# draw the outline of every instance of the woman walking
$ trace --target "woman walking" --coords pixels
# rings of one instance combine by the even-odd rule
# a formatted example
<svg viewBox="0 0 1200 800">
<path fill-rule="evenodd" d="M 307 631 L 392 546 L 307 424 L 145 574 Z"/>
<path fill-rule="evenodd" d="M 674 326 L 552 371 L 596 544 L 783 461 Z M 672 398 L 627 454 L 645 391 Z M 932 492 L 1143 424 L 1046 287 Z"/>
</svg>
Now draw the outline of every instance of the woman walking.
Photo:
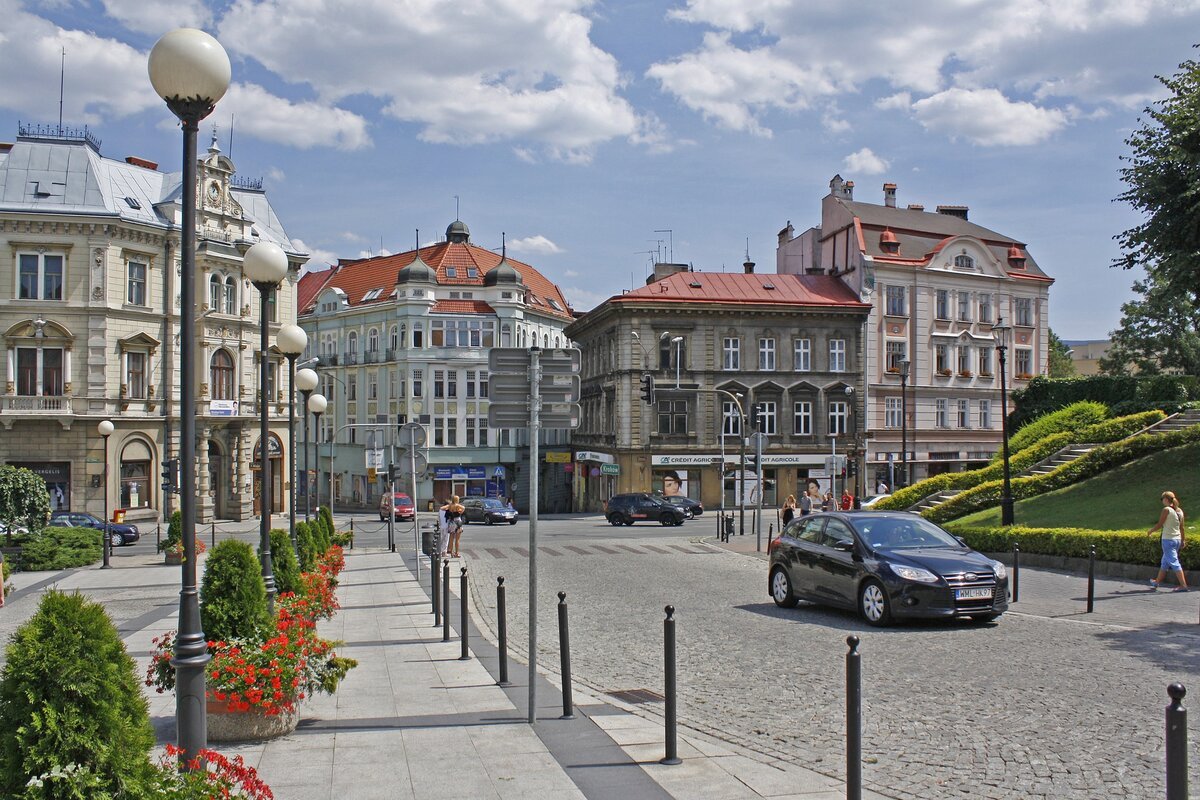
<svg viewBox="0 0 1200 800">
<path fill-rule="evenodd" d="M 447 526 L 449 531 L 449 546 L 451 557 L 459 558 L 459 546 L 465 514 L 465 507 L 461 505 L 459 496 L 454 495 L 447 506 L 446 511 Z"/>
<path fill-rule="evenodd" d="M 1156 590 L 1162 583 L 1168 571 L 1174 572 L 1179 585 L 1172 591 L 1179 592 L 1189 591 L 1178 553 L 1186 545 L 1184 515 L 1175 493 L 1166 490 L 1161 496 L 1163 507 L 1158 523 L 1147 531 L 1147 535 L 1161 530 L 1162 557 L 1157 578 L 1151 581 L 1152 590 Z"/>
<path fill-rule="evenodd" d="M 782 510 L 782 523 L 784 527 L 794 518 L 797 506 L 795 495 L 789 495 L 784 504 Z"/>
</svg>

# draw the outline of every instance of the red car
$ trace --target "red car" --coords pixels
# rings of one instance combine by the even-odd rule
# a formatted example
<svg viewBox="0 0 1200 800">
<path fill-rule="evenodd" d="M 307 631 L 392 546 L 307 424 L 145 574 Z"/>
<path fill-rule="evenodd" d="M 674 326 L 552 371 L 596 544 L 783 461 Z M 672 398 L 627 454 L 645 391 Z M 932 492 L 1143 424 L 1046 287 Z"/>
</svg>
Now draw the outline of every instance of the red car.
<svg viewBox="0 0 1200 800">
<path fill-rule="evenodd" d="M 394 511 L 394 519 L 398 521 L 403 520 L 413 520 L 415 516 L 415 507 L 413 501 L 407 494 L 398 493 Z M 380 520 L 386 521 L 388 513 L 393 510 L 392 505 L 392 496 L 389 492 L 381 497 L 379 508 Z"/>
</svg>

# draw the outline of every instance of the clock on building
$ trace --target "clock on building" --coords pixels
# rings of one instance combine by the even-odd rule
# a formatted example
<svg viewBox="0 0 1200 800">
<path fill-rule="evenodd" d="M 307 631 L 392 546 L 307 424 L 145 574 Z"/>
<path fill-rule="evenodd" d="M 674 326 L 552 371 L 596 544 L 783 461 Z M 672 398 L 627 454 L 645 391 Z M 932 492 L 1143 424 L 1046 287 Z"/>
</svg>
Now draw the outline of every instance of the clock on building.
<svg viewBox="0 0 1200 800">
<path fill-rule="evenodd" d="M 212 182 L 208 184 L 207 193 L 207 198 L 210 203 L 215 203 L 219 201 L 220 195 L 220 189 L 217 182 Z"/>
</svg>

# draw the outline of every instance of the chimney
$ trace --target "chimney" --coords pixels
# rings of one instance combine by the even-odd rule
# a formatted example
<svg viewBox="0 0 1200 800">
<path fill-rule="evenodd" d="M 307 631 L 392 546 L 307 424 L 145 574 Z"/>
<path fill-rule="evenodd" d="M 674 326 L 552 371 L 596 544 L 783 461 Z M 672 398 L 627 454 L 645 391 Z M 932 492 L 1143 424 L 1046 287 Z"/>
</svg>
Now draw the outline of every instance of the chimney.
<svg viewBox="0 0 1200 800">
<path fill-rule="evenodd" d="M 785 244 L 793 238 L 794 238 L 794 229 L 790 220 L 788 220 L 786 227 L 778 232 L 778 244 L 781 245 Z"/>
<path fill-rule="evenodd" d="M 964 220 L 968 220 L 968 207 L 957 205 L 939 205 L 935 208 L 937 213 L 960 218 Z"/>
<path fill-rule="evenodd" d="M 846 181 L 844 185 L 844 195 L 845 199 L 853 201 L 853 197 L 854 181 Z"/>
<path fill-rule="evenodd" d="M 839 173 L 837 174 L 829 181 L 830 194 L 835 197 L 840 197 L 842 193 L 844 182 Z"/>
<path fill-rule="evenodd" d="M 158 164 L 149 160 L 134 156 L 127 156 L 125 160 L 127 164 L 151 170 L 158 170 Z"/>
<path fill-rule="evenodd" d="M 744 273 L 747 274 L 753 274 L 755 265 L 755 262 L 748 260 L 743 263 Z"/>
<path fill-rule="evenodd" d="M 925 208 L 924 204 L 908 204 L 906 209 L 913 211 L 924 212 Z"/>
<path fill-rule="evenodd" d="M 885 206 L 891 208 L 896 208 L 896 197 L 897 185 L 894 183 L 883 183 L 884 202 Z"/>
</svg>

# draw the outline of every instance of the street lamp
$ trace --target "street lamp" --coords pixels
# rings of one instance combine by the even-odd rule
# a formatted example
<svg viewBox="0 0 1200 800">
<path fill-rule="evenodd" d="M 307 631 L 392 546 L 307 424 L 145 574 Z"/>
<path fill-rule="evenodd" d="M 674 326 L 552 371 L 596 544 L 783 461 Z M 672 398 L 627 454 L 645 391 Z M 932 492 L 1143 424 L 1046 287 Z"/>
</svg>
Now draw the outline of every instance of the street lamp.
<svg viewBox="0 0 1200 800">
<path fill-rule="evenodd" d="M 288 397 L 289 427 L 289 461 L 288 465 L 289 491 L 289 535 L 294 549 L 298 554 L 298 547 L 296 535 L 296 463 L 295 453 L 296 447 L 295 422 L 296 361 L 307 346 L 307 335 L 303 329 L 295 325 L 285 325 L 279 331 L 276 337 L 277 346 L 287 359 L 289 366 L 289 388 Z"/>
<path fill-rule="evenodd" d="M 201 624 L 197 589 L 195 524 L 196 502 L 196 435 L 195 250 L 197 166 L 196 145 L 199 122 L 210 114 L 226 91 L 232 75 L 228 55 L 214 38 L 200 30 L 184 28 L 166 33 L 155 45 L 148 58 L 148 73 L 155 90 L 181 122 L 183 133 L 180 244 L 180 474 L 182 540 L 184 552 L 181 568 L 181 593 L 175 654 L 171 663 L 176 668 L 176 717 L 179 760 L 185 769 L 207 744 L 205 684 L 205 666 L 209 660 L 206 641 Z"/>
<path fill-rule="evenodd" d="M 998 316 L 997 321 L 992 327 L 996 350 L 998 355 L 1001 386 L 1003 457 L 1003 487 L 1001 499 L 1001 511 L 1002 525 L 1009 526 L 1014 523 L 1014 502 L 1011 494 L 1010 477 L 1009 444 L 1007 417 L 1006 364 L 1006 353 L 1012 328 L 1003 322 L 1003 317 Z"/>
<path fill-rule="evenodd" d="M 850 463 L 854 466 L 853 501 L 853 509 L 861 508 L 858 460 L 859 453 L 858 430 L 858 415 L 855 400 L 855 390 L 853 386 L 846 386 L 844 391 L 849 401 L 849 411 L 853 422 L 851 443 L 847 450 L 850 458 Z"/>
<path fill-rule="evenodd" d="M 102 569 L 111 568 L 110 558 L 111 552 L 111 543 L 109 527 L 109 456 L 108 439 L 115 429 L 114 424 L 108 420 L 104 420 L 97 425 L 98 431 L 103 440 L 104 458 L 103 480 L 104 484 L 104 525 L 103 556 Z"/>
<path fill-rule="evenodd" d="M 676 376 L 676 390 L 680 389 L 680 373 L 681 351 L 681 347 L 685 337 L 679 336 L 671 338 L 671 342 L 676 345 L 676 370 L 675 368 Z"/>
<path fill-rule="evenodd" d="M 269 302 L 272 293 L 288 272 L 287 254 L 277 245 L 269 242 L 259 242 L 248 249 L 243 258 L 243 271 L 259 292 L 260 298 L 260 401 L 259 406 L 260 428 L 259 456 L 260 462 L 260 554 L 269 610 L 273 611 L 276 590 L 272 567 L 269 534 L 272 509 L 272 478 L 270 469 L 268 411 L 269 347 Z"/>
<path fill-rule="evenodd" d="M 910 360 L 903 359 L 898 362 L 900 372 L 902 401 L 902 467 L 900 484 L 901 488 L 906 487 L 909 479 L 908 466 L 907 421 L 907 398 L 906 389 L 910 371 Z"/>
<path fill-rule="evenodd" d="M 315 430 L 314 440 L 314 444 L 317 450 L 317 456 L 316 463 L 318 476 L 315 482 L 316 494 L 316 502 L 319 507 L 320 480 L 319 479 L 319 442 L 321 433 L 320 424 L 320 419 L 327 409 L 328 402 L 324 395 L 320 394 L 312 394 L 307 401 L 307 409 L 315 418 L 314 426 Z M 308 504 L 306 502 L 306 518 L 307 516 L 307 508 Z"/>
<path fill-rule="evenodd" d="M 319 383 L 319 376 L 314 370 L 305 368 L 298 371 L 295 376 L 296 387 L 300 390 L 302 401 L 302 411 L 304 415 L 304 466 L 304 491 L 305 503 L 304 516 L 306 523 L 311 515 L 309 509 L 310 503 L 309 464 L 309 424 L 308 415 L 310 396 Z"/>
</svg>

